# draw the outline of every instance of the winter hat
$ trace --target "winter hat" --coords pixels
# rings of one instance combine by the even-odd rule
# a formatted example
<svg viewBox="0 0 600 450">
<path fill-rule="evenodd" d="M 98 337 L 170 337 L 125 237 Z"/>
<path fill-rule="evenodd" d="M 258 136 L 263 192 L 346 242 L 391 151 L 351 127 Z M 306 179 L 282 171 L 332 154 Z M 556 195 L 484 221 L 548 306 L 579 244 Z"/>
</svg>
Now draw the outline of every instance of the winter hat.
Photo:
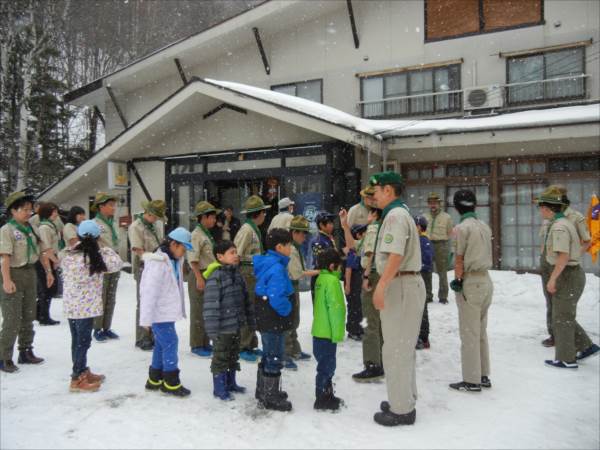
<svg viewBox="0 0 600 450">
<path fill-rule="evenodd" d="M 186 247 L 187 250 L 193 250 L 193 247 L 191 243 L 191 233 L 186 229 L 182 227 L 178 227 L 170 232 L 168 235 L 169 238 L 182 244 Z"/>
<path fill-rule="evenodd" d="M 366 231 L 367 227 L 367 225 L 365 224 L 355 224 L 351 226 L 351 233 L 353 238 L 356 239 L 357 239 L 357 235 Z"/>
<path fill-rule="evenodd" d="M 417 225 L 423 230 L 425 230 L 426 229 L 428 225 L 428 221 L 427 220 L 424 216 L 418 215 L 413 217 L 416 224 Z"/>
<path fill-rule="evenodd" d="M 88 236 L 94 238 L 98 238 L 100 235 L 100 229 L 94 220 L 84 220 L 78 225 L 77 229 L 77 233 L 80 237 L 84 237 Z"/>
</svg>

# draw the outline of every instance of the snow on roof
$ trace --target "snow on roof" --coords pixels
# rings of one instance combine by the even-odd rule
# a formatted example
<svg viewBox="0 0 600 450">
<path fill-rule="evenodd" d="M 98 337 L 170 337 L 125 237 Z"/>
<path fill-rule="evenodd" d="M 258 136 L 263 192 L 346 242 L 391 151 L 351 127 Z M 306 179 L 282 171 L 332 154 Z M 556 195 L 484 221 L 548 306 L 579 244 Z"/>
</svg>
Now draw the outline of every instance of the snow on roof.
<svg viewBox="0 0 600 450">
<path fill-rule="evenodd" d="M 523 128 L 595 122 L 600 122 L 600 104 L 595 104 L 523 111 L 492 116 L 472 118 L 403 120 L 377 120 L 360 118 L 326 105 L 286 94 L 265 89 L 234 82 L 205 79 L 204 81 L 238 92 L 244 95 L 275 104 L 333 123 L 352 128 L 358 131 L 378 137 L 396 137 L 465 132 L 518 128 Z"/>
</svg>

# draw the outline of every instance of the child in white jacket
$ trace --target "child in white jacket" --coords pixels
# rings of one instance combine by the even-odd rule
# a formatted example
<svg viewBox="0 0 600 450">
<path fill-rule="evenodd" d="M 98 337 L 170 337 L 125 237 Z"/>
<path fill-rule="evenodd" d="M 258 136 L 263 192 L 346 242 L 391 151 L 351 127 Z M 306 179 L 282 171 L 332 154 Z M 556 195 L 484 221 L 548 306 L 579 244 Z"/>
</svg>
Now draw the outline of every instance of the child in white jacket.
<svg viewBox="0 0 600 450">
<path fill-rule="evenodd" d="M 165 393 L 180 397 L 187 397 L 191 392 L 182 385 L 179 378 L 178 359 L 178 339 L 175 328 L 175 321 L 186 317 L 184 300 L 183 273 L 182 267 L 186 250 L 191 250 L 191 233 L 186 229 L 179 227 L 169 233 L 167 238 L 154 253 L 147 253 L 143 255 L 144 267 L 140 283 L 140 326 L 152 328 L 155 341 L 149 375 L 146 385 L 147 390 L 160 390 Z"/>
</svg>

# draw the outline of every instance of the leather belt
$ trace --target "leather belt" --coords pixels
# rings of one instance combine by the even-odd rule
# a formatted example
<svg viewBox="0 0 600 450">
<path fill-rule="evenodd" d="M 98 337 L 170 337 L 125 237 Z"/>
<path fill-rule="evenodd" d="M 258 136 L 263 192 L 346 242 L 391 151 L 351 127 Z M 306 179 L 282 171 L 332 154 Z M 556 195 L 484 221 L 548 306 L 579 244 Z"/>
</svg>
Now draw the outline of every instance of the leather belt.
<svg viewBox="0 0 600 450">
<path fill-rule="evenodd" d="M 420 275 L 420 272 L 418 271 L 401 271 L 397 273 L 396 276 L 397 277 L 409 275 Z"/>
<path fill-rule="evenodd" d="M 487 275 L 488 273 L 487 269 L 482 271 L 474 271 L 466 272 L 463 274 L 463 278 L 464 276 L 473 275 Z"/>
</svg>

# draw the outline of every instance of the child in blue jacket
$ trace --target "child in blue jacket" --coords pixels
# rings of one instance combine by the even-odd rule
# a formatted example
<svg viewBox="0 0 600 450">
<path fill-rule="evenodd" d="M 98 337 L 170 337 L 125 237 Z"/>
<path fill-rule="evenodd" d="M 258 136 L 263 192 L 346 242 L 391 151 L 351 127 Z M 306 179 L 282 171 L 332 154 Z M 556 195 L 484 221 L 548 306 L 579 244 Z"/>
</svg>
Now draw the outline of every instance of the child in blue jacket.
<svg viewBox="0 0 600 450">
<path fill-rule="evenodd" d="M 427 288 L 429 293 L 431 290 L 433 263 L 433 247 L 426 234 L 426 231 L 428 223 L 425 217 L 421 216 L 415 216 L 414 219 L 419 233 L 422 262 L 421 275 Z M 429 335 L 429 325 L 427 303 L 425 302 L 418 341 L 416 347 L 418 350 L 430 348 Z"/>
<path fill-rule="evenodd" d="M 287 266 L 290 259 L 292 240 L 290 232 L 279 228 L 274 228 L 268 234 L 266 240 L 267 251 L 265 255 L 257 255 L 253 257 L 253 266 L 256 279 L 255 296 L 255 310 L 257 329 L 260 333 L 263 346 L 263 355 L 258 368 L 256 394 L 259 403 L 263 408 L 289 412 L 292 408 L 292 404 L 286 399 L 288 395 L 280 390 L 281 371 L 285 354 L 285 332 L 292 328 L 292 304 L 291 297 L 294 291 L 288 272 Z"/>
</svg>

